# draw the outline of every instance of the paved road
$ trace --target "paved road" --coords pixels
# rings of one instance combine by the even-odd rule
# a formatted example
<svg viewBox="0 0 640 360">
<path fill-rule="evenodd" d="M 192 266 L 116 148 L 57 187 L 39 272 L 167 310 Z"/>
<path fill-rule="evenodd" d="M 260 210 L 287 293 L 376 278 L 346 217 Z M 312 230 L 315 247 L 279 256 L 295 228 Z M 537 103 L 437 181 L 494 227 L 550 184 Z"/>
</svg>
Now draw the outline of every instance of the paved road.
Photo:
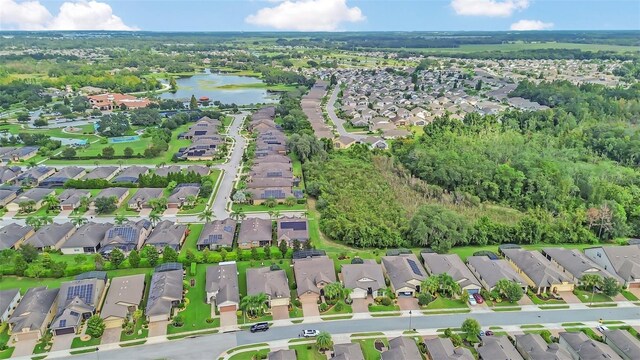
<svg viewBox="0 0 640 360">
<path fill-rule="evenodd" d="M 335 335 L 362 332 L 404 330 L 409 328 L 410 317 L 384 317 L 378 318 L 355 320 L 338 320 L 319 323 L 278 326 L 266 332 L 253 334 L 247 331 L 243 331 L 231 334 L 220 334 L 204 335 L 197 338 L 171 341 L 158 344 L 147 344 L 135 347 L 121 348 L 76 356 L 68 358 L 85 360 L 96 359 L 110 360 L 125 359 L 181 359 L 218 358 L 218 354 L 231 347 L 268 341 L 296 338 L 302 329 L 309 328 L 328 331 Z M 587 310 L 546 310 L 511 312 L 470 313 L 424 316 L 415 316 L 411 318 L 412 328 L 421 329 L 436 329 L 459 326 L 468 316 L 478 320 L 483 327 L 531 324 L 559 324 L 567 322 L 585 322 L 596 321 L 601 318 L 608 320 L 621 320 L 638 319 L 640 315 L 640 308 L 634 307 L 602 308 L 595 308 Z"/>
<path fill-rule="evenodd" d="M 344 125 L 345 121 L 337 116 L 335 109 L 334 104 L 337 98 L 337 94 L 338 94 L 340 90 L 340 85 L 334 87 L 326 106 L 328 116 L 335 125 L 340 136 L 347 136 L 352 138 L 356 140 L 361 140 L 367 137 L 367 135 L 358 134 L 350 133 L 344 129 Z"/>
</svg>

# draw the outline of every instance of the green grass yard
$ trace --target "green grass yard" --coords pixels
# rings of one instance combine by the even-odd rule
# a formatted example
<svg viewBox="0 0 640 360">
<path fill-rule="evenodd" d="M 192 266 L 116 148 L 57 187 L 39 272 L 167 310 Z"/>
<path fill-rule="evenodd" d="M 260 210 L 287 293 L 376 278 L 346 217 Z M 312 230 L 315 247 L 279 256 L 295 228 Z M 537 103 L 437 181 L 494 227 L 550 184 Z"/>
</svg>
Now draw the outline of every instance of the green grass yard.
<svg viewBox="0 0 640 360">
<path fill-rule="evenodd" d="M 462 300 L 450 299 L 440 296 L 427 305 L 428 306 L 423 307 L 423 311 L 425 309 L 429 310 L 430 309 L 449 309 L 468 308 L 466 301 Z"/>
<path fill-rule="evenodd" d="M 167 328 L 167 334 L 176 334 L 181 332 L 214 328 L 218 327 L 220 323 L 218 318 L 209 324 L 205 321 L 211 317 L 211 305 L 205 302 L 206 295 L 205 288 L 206 270 L 207 264 L 201 264 L 197 266 L 197 272 L 195 276 L 191 276 L 187 270 L 186 282 L 189 282 L 195 278 L 195 283 L 193 287 L 189 286 L 186 296 L 188 303 L 184 310 L 178 313 L 183 317 L 184 325 L 180 327 L 175 327 L 170 323 Z"/>
<path fill-rule="evenodd" d="M 578 289 L 574 289 L 574 293 L 583 303 L 598 302 L 612 302 L 613 300 L 608 296 L 604 294 L 596 292 L 592 297 L 592 292 Z"/>
<path fill-rule="evenodd" d="M 71 345 L 71 349 L 81 348 L 83 347 L 100 345 L 101 339 L 102 338 L 95 338 L 91 337 L 88 341 L 83 341 L 82 342 L 81 337 L 75 337 L 73 340 Z"/>
<path fill-rule="evenodd" d="M 380 360 L 381 353 L 375 348 L 375 343 L 376 339 L 373 338 L 371 339 L 353 340 L 352 342 L 356 343 L 360 343 L 361 348 L 363 352 L 365 360 Z M 388 342 L 386 338 L 381 337 L 380 340 L 384 343 L 385 347 L 388 347 Z"/>
<path fill-rule="evenodd" d="M 327 359 L 326 355 L 319 353 L 315 345 L 316 344 L 302 344 L 298 345 L 288 347 L 296 351 L 296 360 L 325 360 Z"/>
</svg>

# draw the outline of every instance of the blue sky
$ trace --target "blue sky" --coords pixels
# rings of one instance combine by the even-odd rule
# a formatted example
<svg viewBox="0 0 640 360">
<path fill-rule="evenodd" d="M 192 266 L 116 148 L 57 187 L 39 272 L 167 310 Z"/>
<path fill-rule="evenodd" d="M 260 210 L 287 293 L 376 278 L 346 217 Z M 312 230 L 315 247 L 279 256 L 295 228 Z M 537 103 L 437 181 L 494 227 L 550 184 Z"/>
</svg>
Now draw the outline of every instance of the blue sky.
<svg viewBox="0 0 640 360">
<path fill-rule="evenodd" d="M 381 0 L 206 0 L 199 1 L 183 0 L 176 1 L 136 0 L 38 0 L 27 2 L 23 0 L 0 0 L 0 30 L 19 29 L 114 29 L 118 30 L 135 29 L 155 31 L 251 31 L 274 30 L 378 31 L 395 30 L 407 31 L 502 30 L 562 30 L 585 29 L 601 30 L 618 29 L 640 29 L 640 1 L 636 0 Z"/>
</svg>

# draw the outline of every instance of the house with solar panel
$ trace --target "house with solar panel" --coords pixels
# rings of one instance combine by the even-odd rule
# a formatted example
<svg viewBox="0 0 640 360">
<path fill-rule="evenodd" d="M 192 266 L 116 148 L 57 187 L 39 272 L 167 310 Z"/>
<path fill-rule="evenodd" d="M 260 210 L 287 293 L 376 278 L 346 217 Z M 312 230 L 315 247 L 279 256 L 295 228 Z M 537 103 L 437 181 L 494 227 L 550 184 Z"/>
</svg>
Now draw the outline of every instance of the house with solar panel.
<svg viewBox="0 0 640 360">
<path fill-rule="evenodd" d="M 52 175 L 56 172 L 55 168 L 46 166 L 37 166 L 27 170 L 19 175 L 13 180 L 10 182 L 23 186 L 35 186 L 48 177 Z"/>
<path fill-rule="evenodd" d="M 238 272 L 236 263 L 233 261 L 229 262 L 222 262 L 217 265 L 207 267 L 206 272 L 206 283 L 205 287 L 206 293 L 206 303 L 211 304 L 217 308 L 219 312 L 234 312 L 238 310 L 240 301 L 238 279 Z"/>
<path fill-rule="evenodd" d="M 156 248 L 159 252 L 168 246 L 179 252 L 186 237 L 187 229 L 187 225 L 177 223 L 167 220 L 163 220 L 156 225 L 146 240 L 144 245 L 150 245 Z"/>
<path fill-rule="evenodd" d="M 230 218 L 223 220 L 216 220 L 205 224 L 199 236 L 196 246 L 199 251 L 203 250 L 207 248 L 211 250 L 222 248 L 232 248 L 235 235 L 237 222 Z"/>
<path fill-rule="evenodd" d="M 60 289 L 48 289 L 45 285 L 44 287 L 29 288 L 8 320 L 9 328 L 9 332 L 17 341 L 35 339 L 39 339 L 46 333 L 47 328 L 57 311 L 57 304 L 56 300 Z"/>
<path fill-rule="evenodd" d="M 309 235 L 307 219 L 295 217 L 282 217 L 276 220 L 277 244 L 284 240 L 290 248 L 296 240 L 302 244 L 303 244 L 309 241 Z"/>
<path fill-rule="evenodd" d="M 183 271 L 180 264 L 180 268 L 171 270 L 161 271 L 157 268 L 152 277 L 150 287 L 145 313 L 149 322 L 166 321 L 172 317 L 174 308 L 178 306 L 179 303 L 183 301 Z"/>
<path fill-rule="evenodd" d="M 140 249 L 152 230 L 152 225 L 150 221 L 146 219 L 142 219 L 137 222 L 130 221 L 119 225 L 115 225 L 108 230 L 100 244 L 100 254 L 107 255 L 115 248 L 120 249 L 123 253 L 128 253 L 135 249 L 135 250 Z"/>
<path fill-rule="evenodd" d="M 263 247 L 266 245 L 270 245 L 272 241 L 272 222 L 270 219 L 250 218 L 246 218 L 241 222 L 238 237 L 238 247 L 242 249 L 248 249 L 256 247 Z"/>
<path fill-rule="evenodd" d="M 50 326 L 50 328 L 55 335 L 60 335 L 77 333 L 80 328 L 81 322 L 95 314 L 101 304 L 106 288 L 106 273 L 95 272 L 96 277 L 90 278 L 81 277 L 81 279 L 65 282 L 61 284 L 57 302 L 58 303 L 56 316 Z"/>
<path fill-rule="evenodd" d="M 306 298 L 315 300 L 324 295 L 323 288 L 330 283 L 337 282 L 334 264 L 332 259 L 326 256 L 319 256 L 293 260 L 294 273 L 297 287 L 296 287 L 298 296 L 301 300 Z"/>
<path fill-rule="evenodd" d="M 104 238 L 106 233 L 113 225 L 109 223 L 97 223 L 89 222 L 79 227 L 60 247 L 60 251 L 64 254 L 68 255 L 73 254 L 89 254 L 96 253 L 100 250 L 100 245 Z"/>
<path fill-rule="evenodd" d="M 50 188 L 55 187 L 61 187 L 69 180 L 74 180 L 79 179 L 86 174 L 86 169 L 75 166 L 70 166 L 59 169 L 59 171 L 44 180 L 40 182 L 39 187 L 46 187 Z"/>
<path fill-rule="evenodd" d="M 420 286 L 423 280 L 427 278 L 426 270 L 422 266 L 417 258 L 413 253 L 407 254 L 400 254 L 393 256 L 383 256 L 381 263 L 384 273 L 390 281 L 391 287 L 397 297 L 401 296 L 410 297 L 420 292 Z"/>
<path fill-rule="evenodd" d="M 42 227 L 32 236 L 27 239 L 24 243 L 30 245 L 41 251 L 53 249 L 57 250 L 76 232 L 76 227 L 71 223 L 64 223 L 60 224 L 56 223 L 52 223 Z"/>
<path fill-rule="evenodd" d="M 22 171 L 21 167 L 17 166 L 0 166 L 0 183 L 7 183 L 15 179 L 18 175 L 22 173 Z"/>
</svg>

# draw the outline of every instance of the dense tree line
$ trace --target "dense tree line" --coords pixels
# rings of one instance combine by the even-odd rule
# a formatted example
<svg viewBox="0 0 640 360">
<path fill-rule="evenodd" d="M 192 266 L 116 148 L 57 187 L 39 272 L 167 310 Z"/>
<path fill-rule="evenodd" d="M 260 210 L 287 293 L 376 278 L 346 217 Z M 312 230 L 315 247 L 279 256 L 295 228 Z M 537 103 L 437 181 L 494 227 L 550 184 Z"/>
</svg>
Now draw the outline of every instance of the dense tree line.
<svg viewBox="0 0 640 360">
<path fill-rule="evenodd" d="M 19 103 L 23 103 L 27 109 L 35 109 L 51 102 L 52 98 L 48 95 L 43 95 L 44 88 L 40 85 L 27 83 L 20 81 L 14 81 L 5 85 L 0 85 L 0 107 L 7 109 L 13 104 Z"/>
</svg>

